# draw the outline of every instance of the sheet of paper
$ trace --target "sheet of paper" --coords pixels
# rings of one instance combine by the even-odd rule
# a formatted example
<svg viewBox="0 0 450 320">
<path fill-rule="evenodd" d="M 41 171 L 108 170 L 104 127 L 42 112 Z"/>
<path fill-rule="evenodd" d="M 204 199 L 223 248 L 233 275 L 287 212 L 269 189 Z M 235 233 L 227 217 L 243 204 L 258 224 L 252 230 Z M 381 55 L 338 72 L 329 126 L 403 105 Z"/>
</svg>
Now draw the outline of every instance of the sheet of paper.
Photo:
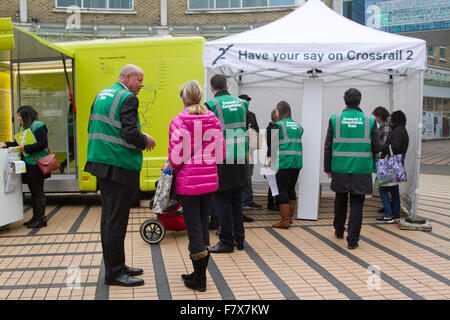
<svg viewBox="0 0 450 320">
<path fill-rule="evenodd" d="M 269 183 L 269 186 L 271 190 L 272 196 L 276 196 L 279 195 L 278 186 L 277 187 L 276 176 L 276 171 L 269 167 L 264 167 L 262 168 L 261 169 L 261 174 L 264 175 Z"/>
<path fill-rule="evenodd" d="M 26 172 L 26 166 L 24 161 L 18 160 L 20 161 L 14 161 L 15 171 L 16 174 L 21 174 Z"/>
</svg>

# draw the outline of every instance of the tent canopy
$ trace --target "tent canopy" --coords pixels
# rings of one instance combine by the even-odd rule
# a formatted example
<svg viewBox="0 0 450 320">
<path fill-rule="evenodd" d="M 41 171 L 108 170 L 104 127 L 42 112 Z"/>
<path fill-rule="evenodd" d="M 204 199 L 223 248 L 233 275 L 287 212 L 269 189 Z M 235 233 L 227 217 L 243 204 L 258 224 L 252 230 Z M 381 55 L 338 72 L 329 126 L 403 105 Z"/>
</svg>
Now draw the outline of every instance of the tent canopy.
<svg viewBox="0 0 450 320">
<path fill-rule="evenodd" d="M 403 203 L 413 216 L 416 211 L 416 201 L 421 135 L 420 127 L 422 114 L 423 86 L 423 72 L 426 67 L 426 45 L 425 41 L 379 31 L 353 22 L 336 13 L 319 0 L 310 0 L 299 8 L 279 20 L 253 30 L 205 43 L 203 58 L 206 71 L 205 87 L 213 73 L 221 73 L 229 78 L 228 85 L 231 93 L 237 95 L 245 93 L 252 97 L 250 108 L 256 115 L 261 129 L 270 121 L 270 113 L 279 101 L 284 100 L 291 104 L 292 118 L 304 126 L 303 145 L 303 166 L 299 179 L 299 218 L 316 220 L 321 186 L 330 182 L 322 167 L 324 142 L 331 114 L 340 113 L 345 107 L 343 99 L 344 93 L 349 87 L 357 87 L 362 93 L 361 108 L 365 114 L 371 114 L 375 107 L 384 106 L 389 110 L 400 109 L 405 112 L 410 140 L 406 161 L 409 182 L 401 186 Z M 253 156 L 255 162 L 254 181 L 263 183 L 264 179 L 259 173 L 265 156 L 265 149 Z M 211 99 L 209 90 L 204 91 Z"/>
<path fill-rule="evenodd" d="M 204 51 L 204 66 L 208 68 L 225 67 L 245 71 L 263 69 L 289 70 L 300 69 L 353 70 L 357 69 L 364 70 L 404 70 L 408 68 L 424 70 L 426 66 L 426 44 L 424 40 L 416 39 L 388 33 L 364 26 L 345 18 L 329 8 L 319 0 L 310 0 L 296 10 L 282 18 L 266 25 L 252 30 L 206 43 Z"/>
</svg>

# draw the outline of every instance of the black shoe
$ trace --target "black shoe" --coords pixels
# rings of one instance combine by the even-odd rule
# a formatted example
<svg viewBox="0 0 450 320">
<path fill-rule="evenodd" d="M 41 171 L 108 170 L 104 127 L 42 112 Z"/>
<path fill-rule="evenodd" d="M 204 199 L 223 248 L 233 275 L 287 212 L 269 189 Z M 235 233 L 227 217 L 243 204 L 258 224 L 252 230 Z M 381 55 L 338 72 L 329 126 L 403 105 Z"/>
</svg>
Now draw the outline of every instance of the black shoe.
<svg viewBox="0 0 450 320">
<path fill-rule="evenodd" d="M 123 271 L 124 272 L 130 276 L 138 276 L 143 274 L 143 269 L 139 268 L 132 268 L 125 265 L 122 269 Z"/>
<path fill-rule="evenodd" d="M 211 252 L 214 253 L 230 253 L 234 252 L 234 248 L 235 247 L 226 245 L 221 242 L 219 242 L 212 248 Z"/>
<path fill-rule="evenodd" d="M 384 208 L 380 208 L 376 211 L 379 213 L 384 213 L 385 209 L 384 211 Z"/>
<path fill-rule="evenodd" d="M 38 218 L 32 223 L 28 225 L 27 224 L 27 228 L 33 229 L 36 228 L 40 228 L 45 227 L 47 226 L 47 222 L 45 218 L 45 217 L 41 218 Z"/>
<path fill-rule="evenodd" d="M 117 277 L 113 279 L 105 280 L 105 284 L 108 285 L 113 285 L 129 287 L 139 286 L 144 285 L 144 280 L 138 278 L 134 278 L 129 275 L 125 273 L 123 273 Z"/>
<path fill-rule="evenodd" d="M 31 219 L 23 223 L 24 226 L 27 226 L 35 222 L 36 218 L 34 215 Z"/>
<path fill-rule="evenodd" d="M 391 224 L 395 222 L 393 218 L 390 218 L 386 219 L 385 217 L 381 217 L 376 219 L 376 223 L 378 223 Z"/>
<path fill-rule="evenodd" d="M 357 248 L 358 247 L 358 243 L 349 244 L 351 243 L 348 244 L 348 249 L 351 250 L 353 250 Z"/>
<path fill-rule="evenodd" d="M 239 244 L 235 243 L 235 247 L 236 245 L 237 250 L 244 250 L 244 244 L 242 243 L 243 244 Z"/>
<path fill-rule="evenodd" d="M 252 222 L 255 220 L 251 218 L 250 218 L 245 215 L 243 215 L 243 222 Z"/>
<path fill-rule="evenodd" d="M 274 205 L 270 206 L 268 204 L 267 208 L 268 210 L 273 211 L 280 211 L 280 210 L 279 206 Z"/>
<path fill-rule="evenodd" d="M 341 239 L 345 238 L 344 237 L 342 232 L 342 234 L 336 231 L 335 230 L 335 234 L 336 238 Z"/>
<path fill-rule="evenodd" d="M 261 210 L 262 208 L 262 206 L 255 203 L 255 202 L 252 202 L 248 203 L 244 203 L 243 205 L 243 209 L 250 210 Z"/>
</svg>

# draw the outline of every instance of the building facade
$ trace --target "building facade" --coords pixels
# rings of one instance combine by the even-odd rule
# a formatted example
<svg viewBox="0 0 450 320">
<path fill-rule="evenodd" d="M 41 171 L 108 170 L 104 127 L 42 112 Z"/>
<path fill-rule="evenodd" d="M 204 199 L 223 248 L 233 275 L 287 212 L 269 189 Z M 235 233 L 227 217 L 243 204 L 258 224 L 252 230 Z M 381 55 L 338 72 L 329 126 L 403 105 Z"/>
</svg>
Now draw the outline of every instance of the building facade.
<svg viewBox="0 0 450 320">
<path fill-rule="evenodd" d="M 351 0 L 343 2 L 343 15 L 350 19 L 361 24 L 385 31 L 421 38 L 427 40 L 428 67 L 424 75 L 423 127 L 423 139 L 450 138 L 450 132 L 450 23 L 450 2 L 439 0 Z"/>
<path fill-rule="evenodd" d="M 273 21 L 287 15 L 305 2 L 304 0 L 75 0 L 1 0 L 0 17 L 11 17 L 15 24 L 50 41 L 63 41 L 158 36 L 164 35 L 181 36 L 200 35 L 210 40 L 251 29 Z M 385 31 L 420 37 L 425 34 L 428 45 L 428 66 L 424 78 L 424 126 L 429 129 L 424 131 L 424 138 L 435 138 L 450 137 L 449 125 L 450 121 L 450 2 L 439 0 L 323 0 L 326 4 L 356 22 Z"/>
</svg>

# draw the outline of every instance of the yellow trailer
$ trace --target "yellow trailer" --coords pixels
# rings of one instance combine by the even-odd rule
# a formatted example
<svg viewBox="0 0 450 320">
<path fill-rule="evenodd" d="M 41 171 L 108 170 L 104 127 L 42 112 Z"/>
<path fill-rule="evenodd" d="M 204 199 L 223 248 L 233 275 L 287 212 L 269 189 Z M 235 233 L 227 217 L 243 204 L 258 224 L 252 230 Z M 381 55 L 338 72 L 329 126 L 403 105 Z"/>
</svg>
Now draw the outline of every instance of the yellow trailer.
<svg viewBox="0 0 450 320">
<path fill-rule="evenodd" d="M 155 190 L 155 182 L 159 177 L 161 167 L 167 159 L 168 143 L 168 129 L 170 121 L 183 107 L 179 97 L 178 89 L 184 82 L 195 79 L 203 83 L 204 71 L 202 63 L 202 53 L 204 42 L 203 37 L 175 38 L 148 38 L 59 43 L 53 44 L 25 31 L 12 26 L 15 49 L 0 42 L 0 87 L 0 93 L 10 92 L 10 101 L 5 97 L 0 100 L 0 136 L 8 136 L 18 130 L 15 110 L 21 105 L 32 105 L 39 113 L 39 119 L 47 124 L 49 131 L 49 146 L 60 162 L 69 159 L 69 163 L 63 172 L 54 172 L 45 185 L 47 192 L 97 191 L 97 181 L 93 176 L 83 171 L 87 156 L 88 124 L 92 103 L 97 93 L 117 81 L 120 68 L 127 64 L 135 64 L 143 69 L 145 86 L 139 93 L 139 113 L 142 131 L 152 136 L 156 142 L 156 148 L 152 152 L 144 151 L 144 159 L 139 188 L 143 191 Z M 8 119 L 5 110 L 10 110 L 9 119 L 13 118 L 13 126 L 2 125 L 2 119 Z"/>
</svg>

